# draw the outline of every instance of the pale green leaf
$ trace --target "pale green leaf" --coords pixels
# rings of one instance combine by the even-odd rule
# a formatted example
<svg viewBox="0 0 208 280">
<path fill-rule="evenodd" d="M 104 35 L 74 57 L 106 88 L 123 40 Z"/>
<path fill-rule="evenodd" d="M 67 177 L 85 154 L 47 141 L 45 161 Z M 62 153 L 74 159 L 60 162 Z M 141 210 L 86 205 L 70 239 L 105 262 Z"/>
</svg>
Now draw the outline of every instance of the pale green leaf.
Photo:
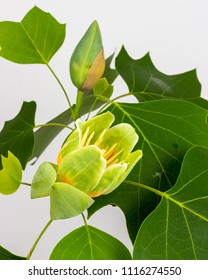
<svg viewBox="0 0 208 280">
<path fill-rule="evenodd" d="M 53 185 L 51 191 L 50 196 L 50 200 L 51 206 L 50 211 L 51 219 L 53 220 L 70 218 L 76 216 L 80 214 L 84 211 L 91 206 L 94 201 L 93 199 L 73 186 L 69 185 L 70 184 L 58 182 Z"/>
<path fill-rule="evenodd" d="M 21 22 L 16 22 L 6 21 L 0 22 L 0 56 L 8 60 L 18 63 L 27 64 L 38 63 L 43 64 L 47 64 L 53 56 L 61 46 L 64 40 L 65 36 L 65 25 L 57 22 L 50 14 L 43 11 L 35 6 L 26 15 Z"/>
<path fill-rule="evenodd" d="M 22 168 L 21 164 L 17 158 L 10 152 L 8 152 L 8 157 L 6 158 L 2 156 L 2 162 L 3 168 L 4 169 L 0 170 L 0 193 L 7 195 L 14 193 L 19 187 L 21 183 L 22 175 Z"/>
<path fill-rule="evenodd" d="M 53 184 L 55 183 L 56 179 L 57 176 L 56 171 L 53 166 L 49 163 L 47 162 L 43 162 L 39 167 L 34 176 L 32 181 L 31 188 L 31 198 L 37 198 L 46 196 L 50 195 L 50 192 Z"/>
</svg>

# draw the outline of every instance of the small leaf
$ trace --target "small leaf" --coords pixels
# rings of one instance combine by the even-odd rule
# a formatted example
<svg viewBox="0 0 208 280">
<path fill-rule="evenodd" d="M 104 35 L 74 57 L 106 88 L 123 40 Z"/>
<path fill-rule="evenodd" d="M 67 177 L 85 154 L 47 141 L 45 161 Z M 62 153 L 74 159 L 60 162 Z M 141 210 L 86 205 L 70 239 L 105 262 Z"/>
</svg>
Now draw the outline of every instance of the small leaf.
<svg viewBox="0 0 208 280">
<path fill-rule="evenodd" d="M 61 24 L 56 21 L 50 14 L 43 11 L 35 6 L 26 15 L 21 22 L 14 22 L 8 21 L 0 22 L 0 55 L 6 59 L 14 62 L 23 64 L 34 63 L 47 64 L 53 56 L 61 46 L 64 40 L 65 36 L 65 24 Z"/>
<path fill-rule="evenodd" d="M 23 169 L 24 169 L 33 152 L 34 140 L 34 134 L 33 130 L 35 113 L 36 109 L 36 103 L 32 101 L 33 102 L 24 102 L 20 111 L 16 117 L 10 121 L 6 121 L 4 126 L 0 134 L 0 154 L 7 156 L 8 151 L 10 151 L 20 160 Z M 0 162 L 0 169 L 2 166 Z"/>
<path fill-rule="evenodd" d="M 204 99 L 200 97 L 201 89 L 201 85 L 197 78 L 195 69 L 184 73 L 173 75 L 167 75 L 159 71 L 154 65 L 148 52 L 144 57 L 137 60 L 131 58 L 123 47 L 120 52 L 116 59 L 116 68 L 117 70 L 128 86 L 130 92 L 134 94 L 136 98 L 140 101 L 147 101 L 159 99 L 163 99 L 176 98 L 186 100 L 194 103 L 204 108 L 208 109 L 208 102 Z"/>
<path fill-rule="evenodd" d="M 70 218 L 79 215 L 93 204 L 94 200 L 86 194 L 74 187 L 66 183 L 64 183 L 58 182 L 53 185 L 51 190 L 50 197 L 51 207 L 50 211 L 51 219 L 53 220 Z"/>
<path fill-rule="evenodd" d="M 53 184 L 55 183 L 57 175 L 55 170 L 53 166 L 49 163 L 47 162 L 43 162 L 39 167 L 33 178 L 31 186 L 31 198 L 38 198 L 50 195 L 50 192 Z"/>
<path fill-rule="evenodd" d="M 0 170 L 0 193 L 7 195 L 14 193 L 19 187 L 21 183 L 22 175 L 22 168 L 21 164 L 17 158 L 10 152 L 8 152 L 8 158 L 6 158 L 2 156 L 2 162 L 3 168 L 4 169 Z"/>
<path fill-rule="evenodd" d="M 208 214 L 207 210 L 208 200 L 208 190 L 207 186 L 208 178 L 208 148 L 196 146 L 189 150 L 184 158 L 180 174 L 176 183 L 172 189 L 165 193 L 159 192 L 162 197 L 162 201 L 155 210 L 148 217 L 141 226 L 136 239 L 133 253 L 134 259 L 184 259 L 189 260 L 193 259 L 208 260 Z"/>
<path fill-rule="evenodd" d="M 13 254 L 1 246 L 0 247 L 0 260 L 26 260 L 26 258 L 24 257 L 17 256 Z"/>
<path fill-rule="evenodd" d="M 99 80 L 96 84 L 93 89 L 94 94 L 99 98 L 103 97 L 101 96 L 105 97 L 104 101 L 106 101 L 106 97 L 107 99 L 111 99 L 110 98 L 113 92 L 113 86 L 109 84 L 106 78 L 103 78 Z"/>
<path fill-rule="evenodd" d="M 83 226 L 75 230 L 63 238 L 56 246 L 53 250 L 50 259 L 53 260 L 130 260 L 131 256 L 127 248 L 118 240 L 112 236 L 94 227 L 86 225 L 88 226 Z"/>
</svg>

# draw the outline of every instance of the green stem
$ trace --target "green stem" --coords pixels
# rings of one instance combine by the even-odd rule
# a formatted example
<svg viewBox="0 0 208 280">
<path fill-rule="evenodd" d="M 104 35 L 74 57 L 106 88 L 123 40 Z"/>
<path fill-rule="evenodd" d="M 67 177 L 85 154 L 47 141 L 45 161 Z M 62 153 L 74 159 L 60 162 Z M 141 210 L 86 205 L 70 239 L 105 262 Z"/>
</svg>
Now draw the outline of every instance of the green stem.
<svg viewBox="0 0 208 280">
<path fill-rule="evenodd" d="M 140 187 L 154 193 L 162 197 L 166 195 L 162 192 L 158 190 L 143 184 L 127 180 L 123 181 L 128 184 L 133 185 L 139 187 Z"/>
<path fill-rule="evenodd" d="M 88 226 L 86 219 L 83 213 L 81 213 L 85 226 Z"/>
<path fill-rule="evenodd" d="M 21 182 L 20 181 L 21 185 L 31 186 L 31 184 L 26 182 Z"/>
<path fill-rule="evenodd" d="M 74 129 L 67 125 L 59 123 L 48 123 L 44 124 L 41 124 L 33 126 L 33 128 L 46 127 L 53 126 L 57 126 L 67 128 L 73 131 Z"/>
<path fill-rule="evenodd" d="M 28 261 L 31 257 L 31 256 L 33 253 L 39 241 L 45 232 L 53 221 L 54 220 L 49 220 L 49 221 L 45 226 L 34 243 L 28 254 L 26 258 Z"/>
<path fill-rule="evenodd" d="M 70 100 L 66 91 L 63 85 L 53 70 L 47 62 L 46 65 L 50 71 L 57 81 L 61 88 L 65 96 L 70 109 L 71 109 L 73 120 L 75 116 L 74 115 L 74 114 Z"/>
</svg>

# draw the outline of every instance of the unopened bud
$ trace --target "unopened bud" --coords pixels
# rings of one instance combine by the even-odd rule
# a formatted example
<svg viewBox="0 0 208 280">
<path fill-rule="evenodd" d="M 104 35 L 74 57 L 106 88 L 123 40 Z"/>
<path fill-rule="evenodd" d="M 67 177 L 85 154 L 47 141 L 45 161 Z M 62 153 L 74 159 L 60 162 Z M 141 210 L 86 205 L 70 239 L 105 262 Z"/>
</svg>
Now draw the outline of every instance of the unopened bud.
<svg viewBox="0 0 208 280">
<path fill-rule="evenodd" d="M 73 53 L 70 62 L 70 71 L 71 79 L 75 86 L 80 90 L 86 92 L 92 89 L 93 87 L 102 76 L 104 72 L 105 68 L 105 64 L 104 53 L 102 44 L 102 40 L 100 30 L 97 21 L 94 21 L 90 26 L 78 44 Z"/>
</svg>

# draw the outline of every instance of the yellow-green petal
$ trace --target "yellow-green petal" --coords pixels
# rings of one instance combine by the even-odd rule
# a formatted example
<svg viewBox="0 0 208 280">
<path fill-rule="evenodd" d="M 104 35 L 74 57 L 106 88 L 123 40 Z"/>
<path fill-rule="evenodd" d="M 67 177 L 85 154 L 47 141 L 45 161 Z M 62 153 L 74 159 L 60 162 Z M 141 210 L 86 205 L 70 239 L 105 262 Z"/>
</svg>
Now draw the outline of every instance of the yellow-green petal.
<svg viewBox="0 0 208 280">
<path fill-rule="evenodd" d="M 0 193 L 7 195 L 14 193 L 19 187 L 22 179 L 22 167 L 20 162 L 17 157 L 15 157 L 9 150 L 8 155 L 8 157 L 7 158 L 3 156 L 2 157 L 2 164 L 3 168 L 4 169 L 0 170 Z"/>
<path fill-rule="evenodd" d="M 32 181 L 31 188 L 31 198 L 38 198 L 42 197 L 49 196 L 51 191 L 52 185 L 55 183 L 57 175 L 56 171 L 53 166 L 49 163 L 47 162 L 43 162 L 39 167 L 34 176 Z"/>
<path fill-rule="evenodd" d="M 127 172 L 122 173 L 120 176 L 120 178 L 118 178 L 117 184 L 116 188 L 117 187 L 124 181 L 131 171 L 141 158 L 143 154 L 141 150 L 138 150 L 130 154 L 127 160 L 127 164 L 128 164 L 126 171 Z M 114 189 L 107 191 L 106 194 L 110 193 L 111 191 L 115 189 L 114 187 Z"/>
<path fill-rule="evenodd" d="M 72 186 L 66 183 L 64 183 L 58 182 L 60 183 L 55 183 L 52 187 L 50 198 L 50 215 L 52 220 L 71 218 L 80 214 L 92 205 L 94 201 L 93 199 L 84 193 Z"/>
<path fill-rule="evenodd" d="M 134 128 L 130 125 L 126 123 L 122 123 L 115 126 L 114 126 L 107 131 L 101 144 L 102 148 L 112 147 L 116 142 L 118 144 L 115 148 L 115 153 L 121 152 L 120 153 L 118 157 L 119 161 L 126 160 L 127 157 L 134 147 L 138 140 L 138 136 Z"/>
<path fill-rule="evenodd" d="M 59 178 L 62 182 L 68 183 L 82 191 L 88 194 L 97 185 L 105 170 L 106 166 L 106 161 L 103 157 L 101 151 L 97 146 L 91 145 L 75 151 L 68 154 L 64 157 L 58 170 Z"/>
<path fill-rule="evenodd" d="M 115 164 L 107 168 L 104 173 L 100 181 L 96 187 L 92 191 L 89 195 L 92 197 L 100 196 L 100 195 L 104 194 L 109 193 L 115 189 L 116 188 L 117 188 L 121 175 L 125 174 L 127 168 L 127 164 L 125 163 L 123 164 Z"/>
</svg>

